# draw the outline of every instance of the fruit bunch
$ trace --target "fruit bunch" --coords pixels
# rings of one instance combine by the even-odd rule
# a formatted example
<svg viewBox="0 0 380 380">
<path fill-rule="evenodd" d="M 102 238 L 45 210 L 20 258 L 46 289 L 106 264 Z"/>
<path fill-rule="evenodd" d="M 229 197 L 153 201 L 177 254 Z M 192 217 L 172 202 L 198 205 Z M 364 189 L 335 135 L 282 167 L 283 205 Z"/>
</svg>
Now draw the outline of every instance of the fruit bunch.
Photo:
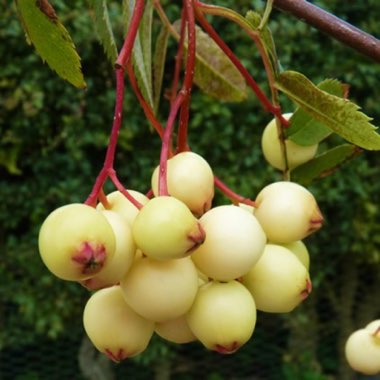
<svg viewBox="0 0 380 380">
<path fill-rule="evenodd" d="M 323 219 L 315 199 L 307 189 L 295 183 L 283 181 L 273 183 L 263 188 L 251 204 L 228 204 L 212 207 L 214 192 L 214 173 L 206 160 L 196 153 L 185 151 L 172 156 L 167 162 L 167 181 L 168 195 L 159 195 L 159 165 L 153 172 L 151 182 L 152 192 L 150 198 L 133 190 L 127 191 L 138 203 L 134 204 L 118 190 L 102 198 L 95 207 L 85 204 L 71 204 L 58 208 L 47 217 L 40 230 L 39 247 L 42 259 L 50 271 L 61 279 L 78 282 L 93 292 L 84 309 L 83 321 L 85 330 L 95 347 L 116 362 L 141 353 L 148 345 L 154 332 L 169 341 L 180 344 L 199 340 L 206 348 L 225 354 L 235 352 L 250 339 L 255 329 L 257 310 L 272 313 L 289 313 L 310 294 L 312 288 L 309 272 L 309 255 L 303 239 L 321 227 Z"/>
<path fill-rule="evenodd" d="M 345 353 L 347 361 L 351 368 L 366 375 L 375 375 L 380 373 L 380 320 L 375 320 L 366 325 L 365 327 L 355 331 L 348 337 L 345 347 Z"/>
</svg>

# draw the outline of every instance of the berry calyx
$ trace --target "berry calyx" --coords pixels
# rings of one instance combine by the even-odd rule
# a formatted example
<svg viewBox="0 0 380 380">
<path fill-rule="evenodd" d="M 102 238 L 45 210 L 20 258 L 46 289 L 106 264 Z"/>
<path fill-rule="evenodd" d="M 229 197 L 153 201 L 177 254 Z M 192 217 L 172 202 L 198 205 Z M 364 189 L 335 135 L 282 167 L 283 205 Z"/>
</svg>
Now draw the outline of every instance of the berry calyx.
<svg viewBox="0 0 380 380">
<path fill-rule="evenodd" d="M 251 293 L 256 303 L 257 309 L 265 312 L 278 313 L 286 313 L 291 311 L 307 298 L 312 290 L 312 286 L 309 274 L 305 267 L 291 251 L 279 245 L 267 244 L 260 259 L 242 279 L 242 282 Z"/>
<path fill-rule="evenodd" d="M 190 310 L 187 314 L 187 319 L 190 329 L 201 343 L 207 348 L 214 351 L 225 354 L 229 354 L 236 351 L 249 340 L 253 333 L 256 322 L 256 309 L 255 302 L 249 291 L 240 283 L 236 281 L 222 282 L 212 281 L 200 287 L 194 302 Z"/>
<path fill-rule="evenodd" d="M 279 181 L 266 186 L 261 190 L 256 199 L 257 206 L 254 214 L 263 228 L 269 240 L 274 243 L 288 243 L 300 240 L 320 229 L 323 223 L 323 217 L 320 211 L 317 203 L 312 193 L 302 186 L 293 182 L 283 181 Z"/>
<path fill-rule="evenodd" d="M 88 300 L 84 309 L 83 318 L 84 328 L 90 340 L 99 351 L 104 353 L 113 361 L 118 362 L 129 357 L 133 357 L 145 350 L 153 334 L 154 328 L 154 323 L 145 319 L 136 313 L 125 301 L 119 286 L 113 286 L 113 287 L 102 289 L 94 293 Z"/>
<path fill-rule="evenodd" d="M 137 245 L 146 256 L 158 260 L 164 260 L 180 258 L 187 256 L 200 245 L 205 241 L 205 232 L 198 221 L 193 215 L 187 206 L 182 202 L 173 197 L 167 196 L 160 196 L 150 200 L 140 211 L 135 220 L 132 227 L 132 231 L 134 239 Z"/>
<path fill-rule="evenodd" d="M 108 260 L 100 272 L 88 279 L 81 281 L 81 284 L 91 291 L 118 284 L 120 281 L 126 274 L 130 268 L 135 258 L 136 247 L 132 235 L 131 229 L 127 221 L 121 215 L 113 211 L 105 210 L 100 212 L 106 217 L 114 232 L 116 244 L 115 252 L 111 260 Z"/>
<path fill-rule="evenodd" d="M 116 244 L 115 236 L 111 226 L 103 214 L 95 209 L 85 204 L 70 204 L 61 207 L 53 211 L 45 220 L 41 227 L 39 234 L 39 249 L 42 260 L 51 272 L 59 278 L 72 281 L 79 281 L 92 277 L 101 271 L 103 267 L 114 255 Z"/>
</svg>

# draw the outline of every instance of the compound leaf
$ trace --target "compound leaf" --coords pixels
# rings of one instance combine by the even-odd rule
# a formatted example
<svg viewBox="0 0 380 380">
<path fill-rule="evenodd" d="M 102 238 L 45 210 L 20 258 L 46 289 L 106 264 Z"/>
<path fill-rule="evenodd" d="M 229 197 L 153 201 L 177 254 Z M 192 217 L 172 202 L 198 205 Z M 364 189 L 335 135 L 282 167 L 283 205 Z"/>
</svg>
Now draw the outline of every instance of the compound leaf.
<svg viewBox="0 0 380 380">
<path fill-rule="evenodd" d="M 157 112 L 159 104 L 163 80 L 165 65 L 168 42 L 169 36 L 169 31 L 167 27 L 163 26 L 160 31 L 156 40 L 154 55 L 153 64 L 153 83 L 154 105 L 154 111 Z"/>
<path fill-rule="evenodd" d="M 99 36 L 100 42 L 102 45 L 107 57 L 113 65 L 117 58 L 117 49 L 112 29 L 107 6 L 107 0 L 88 0 L 88 2 L 92 10 L 93 10 L 92 15 L 95 22 L 95 26 Z"/>
<path fill-rule="evenodd" d="M 272 69 L 277 76 L 279 64 L 276 51 L 275 45 L 272 34 L 270 30 L 266 25 L 260 31 L 259 28 L 262 20 L 262 16 L 258 13 L 254 11 L 250 10 L 246 14 L 245 18 L 250 25 L 252 29 L 256 31 L 260 36 L 263 43 L 264 47 L 267 51 L 268 55 L 270 58 L 272 66 Z"/>
<path fill-rule="evenodd" d="M 153 109 L 152 69 L 151 52 L 151 39 L 152 7 L 152 0 L 146 2 L 144 14 L 139 27 L 139 32 L 136 36 L 132 53 L 132 55 L 134 70 L 139 87 L 144 98 Z M 123 3 L 124 10 L 123 14 L 124 18 L 124 22 L 127 31 L 129 26 L 135 4 L 135 0 L 124 0 Z"/>
<path fill-rule="evenodd" d="M 37 52 L 41 57 L 60 77 L 79 88 L 85 88 L 86 86 L 81 69 L 81 64 L 80 59 L 73 42 L 68 32 L 58 18 L 53 8 L 47 0 L 42 0 L 38 1 L 32 0 L 16 0 L 16 4 L 20 19 L 26 34 L 27 38 L 34 46 Z"/>
<path fill-rule="evenodd" d="M 247 88 L 245 80 L 240 73 L 231 62 L 227 56 L 213 40 L 204 32 L 198 27 L 196 27 L 196 60 L 194 81 L 202 90 L 202 91 L 210 96 L 226 102 L 239 102 L 245 100 L 247 96 Z M 176 40 L 179 40 L 180 20 L 173 25 L 177 32 Z"/>
<path fill-rule="evenodd" d="M 306 112 L 314 118 L 351 143 L 368 150 L 380 150 L 380 136 L 375 130 L 377 128 L 370 123 L 371 119 L 359 110 L 361 108 L 349 100 L 338 97 L 320 89 L 316 86 L 303 75 L 297 72 L 291 71 L 285 71 L 278 76 L 276 83 L 276 87 L 283 92 Z"/>
<path fill-rule="evenodd" d="M 291 119 L 290 127 L 284 131 L 288 139 L 300 145 L 304 146 L 313 145 L 318 143 L 334 132 L 324 124 L 316 120 L 302 108 L 298 108 L 294 113 Z M 341 82 L 335 79 L 327 79 L 316 85 L 319 89 L 333 95 L 340 97 L 345 97 L 347 90 L 347 86 Z"/>
</svg>

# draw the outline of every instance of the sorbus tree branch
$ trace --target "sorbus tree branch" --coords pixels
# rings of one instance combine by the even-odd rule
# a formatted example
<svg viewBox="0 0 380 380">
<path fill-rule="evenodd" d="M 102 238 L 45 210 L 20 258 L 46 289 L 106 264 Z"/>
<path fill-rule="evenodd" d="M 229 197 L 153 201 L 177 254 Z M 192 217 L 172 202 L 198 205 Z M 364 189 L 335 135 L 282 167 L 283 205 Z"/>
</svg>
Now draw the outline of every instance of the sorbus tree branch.
<svg viewBox="0 0 380 380">
<path fill-rule="evenodd" d="M 308 24 L 327 34 L 333 38 L 374 60 L 380 63 L 380 40 L 369 34 L 316 6 L 307 1 L 301 0 L 273 0 L 273 4 L 278 9 L 290 13 Z"/>
</svg>

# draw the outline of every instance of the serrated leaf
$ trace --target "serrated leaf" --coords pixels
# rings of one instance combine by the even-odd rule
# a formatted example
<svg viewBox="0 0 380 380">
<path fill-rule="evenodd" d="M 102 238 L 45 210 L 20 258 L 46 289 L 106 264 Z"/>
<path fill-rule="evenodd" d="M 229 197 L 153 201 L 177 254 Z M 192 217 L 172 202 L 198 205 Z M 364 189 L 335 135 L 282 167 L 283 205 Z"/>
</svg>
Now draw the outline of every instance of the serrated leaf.
<svg viewBox="0 0 380 380">
<path fill-rule="evenodd" d="M 152 8 L 151 0 L 146 3 L 143 17 L 140 24 L 139 32 L 136 36 L 132 53 L 132 57 L 134 69 L 137 81 L 142 94 L 149 105 L 153 108 L 152 70 L 151 53 L 151 29 L 152 15 L 151 16 Z M 123 3 L 124 10 L 123 14 L 124 22 L 127 31 L 129 26 L 135 4 L 135 0 L 124 0 Z"/>
<path fill-rule="evenodd" d="M 194 81 L 202 90 L 202 91 L 210 96 L 226 102 L 239 102 L 245 100 L 247 96 L 247 88 L 245 80 L 220 47 L 204 32 L 196 25 L 196 60 L 194 77 Z M 172 25 L 177 32 L 176 40 L 179 40 L 180 20 L 178 20 Z M 185 41 L 185 47 L 188 45 Z"/>
<path fill-rule="evenodd" d="M 117 49 L 107 7 L 107 0 L 88 0 L 89 5 L 93 11 L 92 15 L 95 22 L 95 26 L 98 34 L 100 42 L 102 45 L 107 57 L 113 65 L 117 58 Z"/>
<path fill-rule="evenodd" d="M 276 83 L 276 87 L 287 95 L 291 99 L 315 119 L 323 124 L 348 141 L 362 148 L 369 150 L 380 150 L 380 136 L 375 130 L 377 128 L 370 123 L 371 119 L 363 113 L 359 111 L 361 108 L 354 103 L 321 90 L 310 81 L 303 75 L 297 72 L 291 71 L 285 71 L 278 76 Z"/>
<path fill-rule="evenodd" d="M 49 66 L 53 70 L 62 78 L 75 86 L 79 88 L 85 88 L 86 86 L 81 69 L 81 65 L 80 58 L 76 50 L 73 42 L 68 32 L 57 17 L 53 9 L 47 0 L 42 1 L 28 0 L 16 0 L 16 5 L 20 19 L 28 39 L 34 46 L 37 52 L 41 57 Z"/>
<path fill-rule="evenodd" d="M 272 67 L 273 72 L 277 75 L 279 67 L 275 45 L 272 34 L 270 30 L 267 26 L 260 30 L 258 29 L 260 25 L 262 20 L 262 16 L 258 13 L 254 11 L 250 10 L 246 14 L 245 18 L 250 25 L 252 29 L 259 33 L 260 37 L 269 56 L 271 61 Z"/>
<path fill-rule="evenodd" d="M 325 125 L 316 120 L 302 108 L 298 108 L 294 113 L 290 120 L 290 127 L 284 130 L 287 137 L 288 138 L 299 145 L 306 146 L 317 144 L 327 137 L 332 133 L 332 130 Z M 347 91 L 347 86 L 341 82 L 335 79 L 327 79 L 316 85 L 319 89 L 333 95 L 340 97 L 344 97 Z"/>
<path fill-rule="evenodd" d="M 141 43 L 143 59 L 146 67 L 149 68 L 147 71 L 148 82 L 151 88 L 152 86 L 152 32 L 153 10 L 153 5 L 152 0 L 148 0 L 145 5 L 144 13 L 142 19 L 139 30 L 139 35 Z"/>
<path fill-rule="evenodd" d="M 361 153 L 361 149 L 354 145 L 348 144 L 344 144 L 333 148 L 316 157 L 312 160 L 294 169 L 291 173 L 292 182 L 293 181 L 306 185 L 310 184 L 313 180 L 327 176 L 338 170 L 344 163 L 360 154 Z"/>
<path fill-rule="evenodd" d="M 167 48 L 169 35 L 169 31 L 167 27 L 163 26 L 157 38 L 156 42 L 153 63 L 153 80 L 154 108 L 155 114 L 158 109 L 161 96 L 161 92 L 166 58 Z"/>
</svg>

